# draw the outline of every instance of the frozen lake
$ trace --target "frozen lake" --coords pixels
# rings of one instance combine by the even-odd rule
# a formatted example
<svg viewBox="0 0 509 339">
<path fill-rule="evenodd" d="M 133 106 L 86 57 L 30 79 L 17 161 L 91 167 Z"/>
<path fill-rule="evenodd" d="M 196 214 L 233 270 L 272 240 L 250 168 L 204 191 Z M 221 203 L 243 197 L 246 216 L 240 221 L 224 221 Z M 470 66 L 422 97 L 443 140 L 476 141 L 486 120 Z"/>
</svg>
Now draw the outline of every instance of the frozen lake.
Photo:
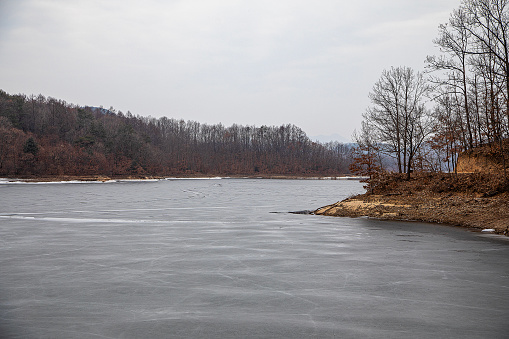
<svg viewBox="0 0 509 339">
<path fill-rule="evenodd" d="M 314 209 L 362 191 L 362 184 L 355 181 L 220 179 L 214 180 L 171 180 L 152 182 L 37 184 L 0 184 L 0 338 L 15 338 L 507 338 L 509 331 L 509 243 L 507 239 L 439 225 L 289 214 L 285 212 Z"/>
</svg>

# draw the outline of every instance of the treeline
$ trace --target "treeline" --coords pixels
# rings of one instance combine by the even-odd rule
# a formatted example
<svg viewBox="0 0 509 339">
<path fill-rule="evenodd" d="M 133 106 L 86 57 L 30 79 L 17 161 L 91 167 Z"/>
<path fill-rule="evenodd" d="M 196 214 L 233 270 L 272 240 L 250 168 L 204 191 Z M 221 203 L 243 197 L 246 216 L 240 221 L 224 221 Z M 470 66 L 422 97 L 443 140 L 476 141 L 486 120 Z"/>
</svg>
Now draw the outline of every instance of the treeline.
<svg viewBox="0 0 509 339">
<path fill-rule="evenodd" d="M 449 22 L 439 26 L 438 37 L 433 41 L 442 54 L 427 57 L 425 72 L 417 72 L 407 67 L 394 67 L 384 72 L 370 94 L 372 105 L 365 113 L 362 127 L 355 137 L 360 147 L 355 150 L 354 171 L 368 173 L 384 169 L 379 155 L 389 155 L 395 160 L 397 172 L 410 174 L 413 170 L 426 171 L 454 171 L 458 154 L 481 146 L 500 159 L 506 169 L 507 140 L 509 136 L 509 0 L 462 0 L 460 6 L 450 16 Z"/>
<path fill-rule="evenodd" d="M 219 175 L 326 175 L 337 176 L 348 172 L 350 147 L 336 142 L 324 144 L 312 142 L 301 129 L 293 125 L 270 127 L 207 125 L 192 121 L 135 116 L 130 113 L 117 112 L 112 108 L 79 107 L 54 98 L 41 96 L 12 95 L 0 90 L 0 176 L 31 176 L 90 175 L 125 176 Z"/>
</svg>

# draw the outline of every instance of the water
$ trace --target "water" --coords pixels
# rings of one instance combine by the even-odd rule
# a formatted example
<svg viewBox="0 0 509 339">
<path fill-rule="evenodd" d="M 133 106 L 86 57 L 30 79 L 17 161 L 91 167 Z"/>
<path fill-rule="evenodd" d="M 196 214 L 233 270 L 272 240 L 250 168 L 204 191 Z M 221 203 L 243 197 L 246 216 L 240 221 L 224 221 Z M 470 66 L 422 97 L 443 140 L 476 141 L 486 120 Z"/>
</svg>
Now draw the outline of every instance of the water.
<svg viewBox="0 0 509 339">
<path fill-rule="evenodd" d="M 355 181 L 222 179 L 72 184 L 0 184 L 0 332 L 6 338 L 408 338 L 460 337 L 465 338 L 506 338 L 509 330 L 509 244 L 506 239 L 439 225 L 289 214 L 288 211 L 313 209 L 362 191 L 362 185 Z"/>
</svg>

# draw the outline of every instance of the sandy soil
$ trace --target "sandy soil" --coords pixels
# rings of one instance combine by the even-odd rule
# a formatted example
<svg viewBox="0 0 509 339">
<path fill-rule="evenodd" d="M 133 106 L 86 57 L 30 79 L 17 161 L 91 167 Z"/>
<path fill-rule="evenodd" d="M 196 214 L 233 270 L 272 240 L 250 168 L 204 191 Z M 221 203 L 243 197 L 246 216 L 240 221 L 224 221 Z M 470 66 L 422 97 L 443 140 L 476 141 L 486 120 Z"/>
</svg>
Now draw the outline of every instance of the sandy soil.
<svg viewBox="0 0 509 339">
<path fill-rule="evenodd" d="M 488 193 L 447 191 L 437 192 L 426 188 L 415 189 L 416 185 L 407 183 L 403 186 L 396 183 L 389 189 L 380 190 L 374 194 L 365 194 L 357 196 L 317 209 L 314 214 L 321 215 L 355 217 L 365 216 L 382 219 L 393 220 L 408 220 L 441 223 L 481 230 L 493 229 L 495 233 L 509 235 L 509 192 L 500 193 L 493 191 Z"/>
</svg>

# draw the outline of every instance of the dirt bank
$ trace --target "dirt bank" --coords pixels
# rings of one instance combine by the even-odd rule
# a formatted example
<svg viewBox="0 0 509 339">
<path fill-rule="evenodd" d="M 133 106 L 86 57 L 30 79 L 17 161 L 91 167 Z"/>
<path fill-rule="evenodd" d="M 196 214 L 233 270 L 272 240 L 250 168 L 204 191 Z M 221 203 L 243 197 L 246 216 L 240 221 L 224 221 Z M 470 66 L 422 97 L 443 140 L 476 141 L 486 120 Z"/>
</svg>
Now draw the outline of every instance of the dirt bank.
<svg viewBox="0 0 509 339">
<path fill-rule="evenodd" d="M 451 178 L 440 177 L 415 178 L 408 182 L 399 179 L 383 179 L 380 186 L 374 188 L 374 193 L 356 196 L 318 209 L 313 214 L 321 215 L 355 217 L 365 216 L 382 219 L 393 220 L 408 220 L 441 223 L 471 228 L 480 230 L 487 229 L 494 229 L 495 233 L 509 235 L 509 192 L 500 192 L 500 186 L 493 182 L 489 185 L 485 177 L 473 175 L 466 175 L 461 177 Z M 455 181 L 456 185 L 448 185 L 449 180 Z M 483 181 L 475 185 L 478 180 Z"/>
</svg>

